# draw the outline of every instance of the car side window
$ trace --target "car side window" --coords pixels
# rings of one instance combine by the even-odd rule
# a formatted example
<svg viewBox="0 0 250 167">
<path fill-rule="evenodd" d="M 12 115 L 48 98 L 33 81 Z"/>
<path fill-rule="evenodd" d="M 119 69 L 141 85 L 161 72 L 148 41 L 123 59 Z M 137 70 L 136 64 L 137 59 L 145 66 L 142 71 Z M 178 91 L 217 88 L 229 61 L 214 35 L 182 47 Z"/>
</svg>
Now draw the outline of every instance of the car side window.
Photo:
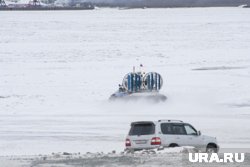
<svg viewBox="0 0 250 167">
<path fill-rule="evenodd" d="M 182 135 L 186 135 L 187 134 L 183 124 L 174 124 L 173 123 L 172 128 L 174 134 Z"/>
<path fill-rule="evenodd" d="M 189 125 L 185 125 L 185 128 L 187 135 L 197 135 L 197 131 L 191 126 Z"/>
<path fill-rule="evenodd" d="M 161 130 L 163 134 L 173 134 L 171 124 L 169 123 L 162 123 L 161 126 Z"/>
</svg>

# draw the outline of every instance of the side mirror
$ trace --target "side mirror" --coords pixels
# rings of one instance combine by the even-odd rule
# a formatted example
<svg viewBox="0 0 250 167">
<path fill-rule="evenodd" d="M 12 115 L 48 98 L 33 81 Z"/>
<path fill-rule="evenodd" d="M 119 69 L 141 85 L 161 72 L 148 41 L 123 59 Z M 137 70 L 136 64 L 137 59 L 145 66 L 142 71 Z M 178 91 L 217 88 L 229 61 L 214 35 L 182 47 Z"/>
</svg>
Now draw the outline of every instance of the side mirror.
<svg viewBox="0 0 250 167">
<path fill-rule="evenodd" d="M 197 135 L 200 136 L 201 134 L 200 130 L 199 132 L 198 130 Z"/>
</svg>

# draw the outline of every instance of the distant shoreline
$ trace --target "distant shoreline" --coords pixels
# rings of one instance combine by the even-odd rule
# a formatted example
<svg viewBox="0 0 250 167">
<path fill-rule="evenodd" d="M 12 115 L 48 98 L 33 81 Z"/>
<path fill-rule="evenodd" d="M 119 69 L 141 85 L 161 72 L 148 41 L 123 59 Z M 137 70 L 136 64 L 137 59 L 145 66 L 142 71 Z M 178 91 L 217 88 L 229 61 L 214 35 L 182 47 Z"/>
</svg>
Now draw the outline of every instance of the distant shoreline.
<svg viewBox="0 0 250 167">
<path fill-rule="evenodd" d="M 96 8 L 94 7 L 88 8 L 84 7 L 0 7 L 0 11 L 52 11 L 69 10 L 92 10 Z M 235 7 L 237 8 L 239 6 L 210 6 L 206 7 L 202 6 L 198 7 L 106 7 L 98 7 L 97 5 L 97 8 L 110 8 L 122 10 L 137 9 L 156 9 L 179 8 L 204 8 L 221 7 Z M 250 6 L 245 6 L 241 8 L 250 8 Z"/>
<path fill-rule="evenodd" d="M 0 11 L 46 11 L 61 10 L 92 10 L 95 8 L 93 7 L 94 8 L 78 7 L 3 7 L 5 8 L 0 8 Z"/>
</svg>

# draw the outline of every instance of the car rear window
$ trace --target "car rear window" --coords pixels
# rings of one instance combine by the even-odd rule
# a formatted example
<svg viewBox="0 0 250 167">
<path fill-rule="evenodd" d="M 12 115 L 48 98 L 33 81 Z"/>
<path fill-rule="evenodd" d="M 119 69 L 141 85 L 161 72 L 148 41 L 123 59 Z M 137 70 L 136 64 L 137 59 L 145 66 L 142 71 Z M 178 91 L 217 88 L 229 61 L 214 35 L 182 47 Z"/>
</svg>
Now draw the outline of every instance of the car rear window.
<svg viewBox="0 0 250 167">
<path fill-rule="evenodd" d="M 152 123 L 142 123 L 138 124 L 132 124 L 129 134 L 129 135 L 133 136 L 131 135 L 150 135 L 155 133 L 155 125 Z"/>
</svg>

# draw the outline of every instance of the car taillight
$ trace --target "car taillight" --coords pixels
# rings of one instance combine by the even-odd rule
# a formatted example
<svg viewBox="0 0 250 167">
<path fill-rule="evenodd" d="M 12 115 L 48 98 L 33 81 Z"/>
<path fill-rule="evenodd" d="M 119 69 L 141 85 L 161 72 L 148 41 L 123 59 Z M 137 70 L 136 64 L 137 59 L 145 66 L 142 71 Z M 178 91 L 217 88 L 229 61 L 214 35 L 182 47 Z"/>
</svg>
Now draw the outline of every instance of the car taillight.
<svg viewBox="0 0 250 167">
<path fill-rule="evenodd" d="M 125 145 L 127 146 L 125 147 L 131 146 L 131 143 L 129 139 L 126 139 Z"/>
<path fill-rule="evenodd" d="M 161 139 L 159 137 L 155 137 L 151 139 L 151 145 L 161 145 Z"/>
</svg>

